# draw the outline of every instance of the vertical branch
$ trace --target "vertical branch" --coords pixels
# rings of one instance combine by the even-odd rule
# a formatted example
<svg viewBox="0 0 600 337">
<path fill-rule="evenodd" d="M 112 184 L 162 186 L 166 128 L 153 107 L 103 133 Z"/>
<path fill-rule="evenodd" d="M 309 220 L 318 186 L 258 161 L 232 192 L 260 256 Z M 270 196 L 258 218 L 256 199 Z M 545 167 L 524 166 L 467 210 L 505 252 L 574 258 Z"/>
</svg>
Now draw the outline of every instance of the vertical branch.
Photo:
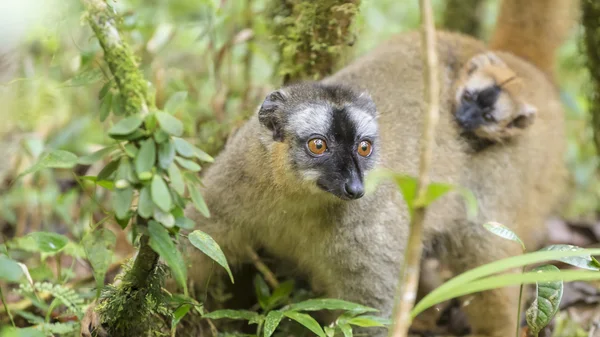
<svg viewBox="0 0 600 337">
<path fill-rule="evenodd" d="M 582 16 L 582 23 L 585 30 L 583 36 L 583 43 L 586 50 L 587 65 L 591 79 L 591 86 L 588 91 L 589 99 L 590 103 L 589 112 L 591 116 L 594 133 L 594 139 L 597 153 L 600 153 L 600 20 L 600 2 L 593 0 L 581 0 Z"/>
<path fill-rule="evenodd" d="M 425 116 L 424 130 L 421 142 L 420 164 L 414 213 L 411 219 L 410 232 L 404 262 L 400 274 L 396 295 L 396 303 L 393 315 L 393 324 L 390 330 L 389 336 L 396 337 L 406 337 L 411 322 L 410 311 L 414 304 L 418 287 L 419 271 L 422 249 L 422 242 L 421 238 L 426 209 L 424 202 L 429 181 L 428 173 L 430 168 L 434 143 L 435 130 L 439 117 L 439 99 L 440 85 L 438 75 L 438 61 L 436 47 L 433 11 L 430 0 L 420 0 L 421 19 L 422 23 L 421 38 L 422 54 L 424 66 L 424 91 L 427 104 L 427 112 Z"/>
<path fill-rule="evenodd" d="M 444 13 L 443 28 L 448 30 L 462 33 L 476 37 L 479 37 L 481 28 L 481 17 L 484 1 L 482 0 L 446 0 L 446 5 Z"/>
<path fill-rule="evenodd" d="M 318 80 L 332 73 L 340 56 L 351 41 L 351 25 L 358 10 L 360 0 L 272 0 L 272 7 L 269 12 L 272 19 L 271 31 L 279 47 L 280 60 L 277 69 L 277 75 L 282 76 L 285 84 L 305 79 Z"/>
</svg>

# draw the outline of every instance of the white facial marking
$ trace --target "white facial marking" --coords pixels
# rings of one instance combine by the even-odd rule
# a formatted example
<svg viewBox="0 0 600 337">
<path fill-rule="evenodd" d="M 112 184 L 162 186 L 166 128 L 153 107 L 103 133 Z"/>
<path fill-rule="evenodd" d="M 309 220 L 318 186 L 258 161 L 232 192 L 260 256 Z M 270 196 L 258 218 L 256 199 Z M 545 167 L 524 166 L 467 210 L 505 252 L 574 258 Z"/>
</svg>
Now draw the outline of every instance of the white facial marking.
<svg viewBox="0 0 600 337">
<path fill-rule="evenodd" d="M 295 133 L 302 137 L 306 137 L 316 133 L 325 135 L 330 127 L 332 118 L 330 110 L 330 107 L 322 104 L 307 104 L 304 109 L 293 114 L 292 115 L 288 124 L 290 131 Z"/>
</svg>

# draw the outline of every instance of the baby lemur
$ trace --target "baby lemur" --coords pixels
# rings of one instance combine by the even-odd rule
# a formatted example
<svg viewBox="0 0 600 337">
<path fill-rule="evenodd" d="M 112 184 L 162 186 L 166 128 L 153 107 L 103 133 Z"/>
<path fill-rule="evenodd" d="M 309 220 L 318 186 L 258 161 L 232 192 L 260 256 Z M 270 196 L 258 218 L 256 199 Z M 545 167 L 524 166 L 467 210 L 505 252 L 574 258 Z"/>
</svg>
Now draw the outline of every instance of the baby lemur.
<svg viewBox="0 0 600 337">
<path fill-rule="evenodd" d="M 527 102 L 523 90 L 523 82 L 515 72 L 511 69 L 493 52 L 486 52 L 475 56 L 469 60 L 462 70 L 457 83 L 454 112 L 458 125 L 464 129 L 465 133 L 493 143 L 506 141 L 524 132 L 526 128 L 534 122 L 537 109 Z"/>
<path fill-rule="evenodd" d="M 417 175 L 424 106 L 422 59 L 419 33 L 413 32 L 399 35 L 319 83 L 294 85 L 274 92 L 268 96 L 256 113 L 235 135 L 205 174 L 203 193 L 213 216 L 208 220 L 190 208 L 187 214 L 219 243 L 232 266 L 248 260 L 243 245 L 267 251 L 271 255 L 292 262 L 324 296 L 350 300 L 377 308 L 384 317 L 391 314 L 398 271 L 402 261 L 409 225 L 409 214 L 401 194 L 391 182 L 383 183 L 372 193 L 364 194 L 364 178 L 374 167 L 384 167 L 413 176 Z M 470 152 L 452 113 L 457 81 L 463 68 L 474 56 L 487 51 L 484 44 L 470 37 L 439 32 L 437 38 L 441 82 L 440 115 L 430 174 L 431 180 L 465 187 L 473 191 L 478 201 L 479 213 L 476 219 L 468 219 L 461 196 L 448 194 L 428 207 L 423 235 L 424 244 L 457 274 L 485 263 L 520 253 L 519 246 L 487 233 L 480 224 L 493 220 L 507 225 L 522 237 L 528 247 L 536 247 L 536 234 L 543 231 L 544 221 L 558 202 L 565 173 L 563 160 L 564 146 L 563 113 L 556 88 L 545 72 L 511 53 L 495 51 L 496 55 L 530 88 L 527 97 L 529 103 L 544 112 L 512 142 L 474 153 Z M 474 294 L 464 308 L 472 326 L 472 336 L 510 336 L 514 329 L 518 290 L 505 288 Z M 504 0 L 519 11 L 511 13 L 507 24 L 521 25 L 535 17 L 547 15 L 544 11 L 568 11 L 572 4 L 563 0 L 532 0 L 518 7 L 519 0 Z M 213 265 L 206 256 L 190 247 L 190 279 L 204 287 Z M 384 330 L 367 331 L 368 336 L 384 336 Z M 540 39 L 554 31 L 536 31 Z M 350 83 L 356 90 L 345 88 Z"/>
</svg>

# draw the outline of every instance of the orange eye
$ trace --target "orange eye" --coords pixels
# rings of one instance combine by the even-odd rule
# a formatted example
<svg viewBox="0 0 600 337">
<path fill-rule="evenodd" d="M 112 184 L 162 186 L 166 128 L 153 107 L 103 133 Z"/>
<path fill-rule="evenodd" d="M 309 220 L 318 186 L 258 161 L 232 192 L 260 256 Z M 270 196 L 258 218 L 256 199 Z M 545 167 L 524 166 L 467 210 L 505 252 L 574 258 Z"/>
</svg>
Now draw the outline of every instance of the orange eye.
<svg viewBox="0 0 600 337">
<path fill-rule="evenodd" d="M 358 150 L 359 155 L 366 157 L 370 155 L 372 151 L 372 144 L 368 141 L 364 140 L 359 143 Z"/>
<path fill-rule="evenodd" d="M 326 151 L 327 147 L 326 142 L 322 139 L 318 138 L 314 138 L 314 139 L 309 140 L 308 145 L 309 151 L 316 155 L 320 155 L 324 153 Z"/>
</svg>

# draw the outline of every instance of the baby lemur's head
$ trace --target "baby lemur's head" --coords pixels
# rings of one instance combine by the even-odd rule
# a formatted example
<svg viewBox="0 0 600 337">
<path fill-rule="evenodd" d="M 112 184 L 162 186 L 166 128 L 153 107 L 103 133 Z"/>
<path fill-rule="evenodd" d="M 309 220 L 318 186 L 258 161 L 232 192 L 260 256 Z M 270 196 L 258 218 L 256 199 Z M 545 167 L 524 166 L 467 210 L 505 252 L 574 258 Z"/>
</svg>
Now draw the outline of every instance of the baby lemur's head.
<svg viewBox="0 0 600 337">
<path fill-rule="evenodd" d="M 517 136 L 533 122 L 537 111 L 535 107 L 527 103 L 522 90 L 522 81 L 498 56 L 490 52 L 475 55 L 465 66 L 459 79 L 455 99 L 455 117 L 460 127 L 478 137 L 493 141 L 502 141 Z"/>
<path fill-rule="evenodd" d="M 339 85 L 329 85 L 311 82 L 292 85 L 270 93 L 260 107 L 258 117 L 264 131 L 260 141 L 269 148 L 284 149 L 285 153 L 277 158 L 292 174 L 293 179 L 298 179 L 298 183 L 306 184 L 319 191 L 325 191 L 345 200 L 358 199 L 364 195 L 364 173 L 375 165 L 378 146 L 378 133 L 375 104 L 368 94 L 355 91 L 347 87 Z"/>
</svg>

